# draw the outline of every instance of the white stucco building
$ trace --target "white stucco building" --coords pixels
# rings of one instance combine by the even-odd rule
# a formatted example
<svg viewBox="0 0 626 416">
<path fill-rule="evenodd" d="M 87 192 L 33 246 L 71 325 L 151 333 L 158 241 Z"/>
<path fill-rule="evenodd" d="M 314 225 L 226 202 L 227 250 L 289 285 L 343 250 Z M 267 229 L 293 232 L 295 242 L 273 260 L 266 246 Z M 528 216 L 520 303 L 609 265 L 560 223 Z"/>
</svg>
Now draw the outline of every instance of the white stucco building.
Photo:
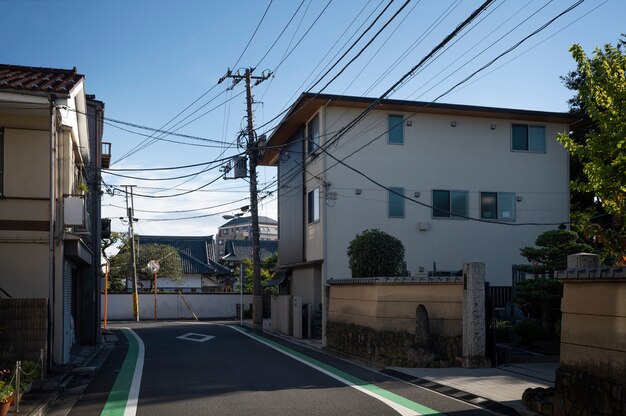
<svg viewBox="0 0 626 416">
<path fill-rule="evenodd" d="M 492 285 L 511 285 L 512 265 L 526 263 L 519 253 L 521 247 L 533 244 L 538 234 L 569 221 L 569 156 L 556 139 L 557 133 L 568 131 L 573 120 L 570 114 L 392 100 L 379 102 L 352 128 L 344 129 L 376 100 L 369 98 L 327 95 L 302 94 L 269 138 L 262 164 L 278 167 L 279 266 L 288 271 L 280 292 L 300 297 L 321 312 L 323 287 L 329 278 L 351 278 L 346 252 L 349 242 L 364 229 L 378 228 L 401 240 L 405 248 L 406 267 L 411 276 L 458 271 L 466 261 L 485 262 L 487 280 Z"/>
</svg>

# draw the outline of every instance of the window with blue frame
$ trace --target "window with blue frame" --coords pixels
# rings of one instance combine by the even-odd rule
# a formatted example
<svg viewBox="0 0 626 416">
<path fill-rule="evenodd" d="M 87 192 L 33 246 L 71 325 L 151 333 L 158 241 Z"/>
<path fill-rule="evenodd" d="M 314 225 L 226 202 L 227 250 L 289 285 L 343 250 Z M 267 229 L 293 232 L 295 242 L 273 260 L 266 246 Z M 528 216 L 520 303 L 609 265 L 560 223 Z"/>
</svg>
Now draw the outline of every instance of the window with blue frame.
<svg viewBox="0 0 626 416">
<path fill-rule="evenodd" d="M 404 217 L 404 187 L 389 187 L 388 196 L 388 216 L 394 218 L 400 218 Z"/>
<path fill-rule="evenodd" d="M 388 144 L 403 144 L 404 142 L 403 126 L 404 122 L 404 117 L 401 115 L 388 115 Z"/>
</svg>

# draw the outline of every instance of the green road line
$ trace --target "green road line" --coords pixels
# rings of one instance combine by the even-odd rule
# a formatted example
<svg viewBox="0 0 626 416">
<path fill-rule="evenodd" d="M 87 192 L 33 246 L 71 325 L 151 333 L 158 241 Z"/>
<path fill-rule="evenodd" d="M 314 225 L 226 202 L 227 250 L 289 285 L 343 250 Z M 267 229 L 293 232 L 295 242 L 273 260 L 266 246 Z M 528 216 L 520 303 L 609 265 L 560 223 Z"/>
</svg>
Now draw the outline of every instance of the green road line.
<svg viewBox="0 0 626 416">
<path fill-rule="evenodd" d="M 278 350 L 282 351 L 291 355 L 314 366 L 321 368 L 347 381 L 368 391 L 423 415 L 437 415 L 446 416 L 442 413 L 434 410 L 394 393 L 360 379 L 324 363 L 299 352 L 284 346 L 269 339 L 238 327 L 231 326 L 232 328 L 243 332 L 247 335 Z"/>
<path fill-rule="evenodd" d="M 127 339 L 129 344 L 128 350 L 119 373 L 117 377 L 100 416 L 123 416 L 125 411 L 134 374 L 137 361 L 139 346 L 137 340 L 130 333 L 130 329 L 122 328 L 121 330 Z"/>
</svg>

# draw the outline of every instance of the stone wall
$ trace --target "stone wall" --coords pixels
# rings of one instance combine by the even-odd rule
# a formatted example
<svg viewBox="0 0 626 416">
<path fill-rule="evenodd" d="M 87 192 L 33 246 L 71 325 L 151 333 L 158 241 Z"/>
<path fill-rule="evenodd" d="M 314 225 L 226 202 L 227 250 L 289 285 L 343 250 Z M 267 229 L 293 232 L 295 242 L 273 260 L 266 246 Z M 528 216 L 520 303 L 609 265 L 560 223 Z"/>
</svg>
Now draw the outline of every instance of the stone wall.
<svg viewBox="0 0 626 416">
<path fill-rule="evenodd" d="M 427 279 L 376 278 L 372 279 L 330 280 L 329 308 L 326 335 L 326 348 L 367 360 L 381 366 L 437 367 L 458 365 L 456 358 L 462 355 L 462 308 L 463 286 L 461 279 L 451 278 Z"/>
<path fill-rule="evenodd" d="M 430 334 L 427 341 L 421 345 L 416 342 L 415 335 L 407 332 L 375 331 L 374 329 L 357 325 L 332 322 L 327 323 L 327 348 L 355 357 L 358 357 L 381 366 L 426 367 L 446 367 L 459 365 L 455 360 L 461 353 L 461 336 L 453 337 L 446 337 L 434 334 Z"/>
</svg>

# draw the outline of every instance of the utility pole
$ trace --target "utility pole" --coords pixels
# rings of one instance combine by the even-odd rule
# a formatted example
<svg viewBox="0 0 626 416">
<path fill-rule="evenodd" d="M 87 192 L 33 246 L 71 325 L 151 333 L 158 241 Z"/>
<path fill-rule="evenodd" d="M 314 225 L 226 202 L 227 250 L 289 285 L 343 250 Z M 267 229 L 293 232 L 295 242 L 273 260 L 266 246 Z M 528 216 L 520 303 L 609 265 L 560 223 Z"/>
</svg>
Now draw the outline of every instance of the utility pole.
<svg viewBox="0 0 626 416">
<path fill-rule="evenodd" d="M 263 309 L 260 264 L 260 252 L 259 237 L 260 239 L 258 212 L 257 178 L 256 173 L 257 164 L 262 151 L 262 147 L 264 143 L 260 143 L 254 130 L 253 119 L 253 111 L 252 80 L 255 80 L 255 86 L 267 79 L 272 75 L 270 71 L 266 70 L 259 76 L 253 76 L 252 74 L 255 68 L 246 68 L 244 74 L 241 74 L 239 70 L 234 74 L 229 68 L 227 72 L 219 81 L 221 83 L 227 78 L 232 78 L 233 82 L 230 88 L 232 89 L 236 84 L 243 80 L 246 84 L 247 110 L 247 141 L 246 152 L 249 158 L 250 192 L 250 207 L 252 226 L 252 252 L 253 274 L 253 330 L 261 332 L 263 329 Z"/>
<path fill-rule="evenodd" d="M 123 185 L 125 189 L 126 201 L 126 205 L 129 227 L 129 234 L 131 254 L 130 258 L 133 274 L 132 286 L 133 290 L 132 298 L 133 302 L 133 314 L 136 321 L 139 321 L 138 293 L 137 288 L 137 274 L 134 237 L 134 225 L 133 227 L 134 217 L 133 188 L 137 185 Z M 128 197 L 129 193 L 128 188 L 130 188 L 130 196 L 131 202 L 129 207 Z"/>
</svg>

